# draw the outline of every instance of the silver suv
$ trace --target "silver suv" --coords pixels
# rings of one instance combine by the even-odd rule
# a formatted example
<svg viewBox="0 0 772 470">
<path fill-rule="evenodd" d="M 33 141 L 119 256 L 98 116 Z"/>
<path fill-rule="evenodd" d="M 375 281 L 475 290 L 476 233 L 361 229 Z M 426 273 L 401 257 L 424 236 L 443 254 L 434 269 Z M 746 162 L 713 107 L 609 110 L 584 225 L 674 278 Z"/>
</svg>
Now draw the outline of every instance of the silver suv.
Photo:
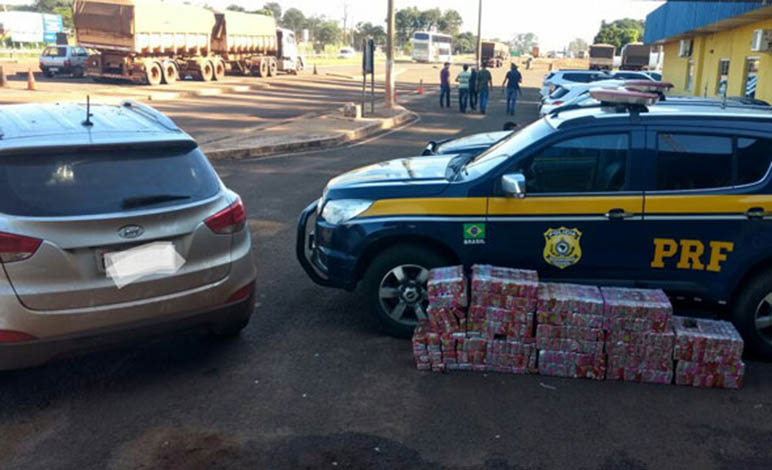
<svg viewBox="0 0 772 470">
<path fill-rule="evenodd" d="M 254 308 L 254 284 L 256 276 L 245 210 L 239 196 L 225 187 L 193 139 L 153 108 L 127 101 L 119 106 L 91 106 L 72 104 L 33 104 L 0 106 L 0 370 L 39 365 L 61 355 L 103 347 L 128 337 L 154 335 L 167 330 L 205 328 L 216 334 L 234 335 L 246 326 Z"/>
<path fill-rule="evenodd" d="M 73 77 L 80 78 L 84 76 L 87 61 L 90 55 L 87 49 L 81 46 L 59 45 L 54 46 L 49 46 L 45 48 L 39 58 L 39 65 L 41 70 L 46 76 L 51 77 L 58 74 L 72 75 Z"/>
</svg>

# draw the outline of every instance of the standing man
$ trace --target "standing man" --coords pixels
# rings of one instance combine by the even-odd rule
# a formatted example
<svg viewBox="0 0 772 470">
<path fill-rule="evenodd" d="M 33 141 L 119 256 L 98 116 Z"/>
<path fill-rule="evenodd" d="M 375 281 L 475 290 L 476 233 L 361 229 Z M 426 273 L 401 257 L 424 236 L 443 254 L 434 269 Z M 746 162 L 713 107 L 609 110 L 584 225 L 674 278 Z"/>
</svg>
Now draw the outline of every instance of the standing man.
<svg viewBox="0 0 772 470">
<path fill-rule="evenodd" d="M 465 113 L 469 96 L 469 90 L 471 74 L 468 70 L 469 66 L 465 64 L 463 66 L 463 70 L 456 78 L 456 82 L 460 83 L 459 84 L 459 109 L 461 113 Z"/>
<path fill-rule="evenodd" d="M 511 69 L 507 74 L 503 83 L 502 86 L 506 86 L 507 102 L 507 114 L 514 117 L 517 97 L 518 93 L 520 93 L 520 84 L 522 81 L 522 76 L 520 73 L 516 64 L 511 64 Z"/>
<path fill-rule="evenodd" d="M 487 67 L 487 63 L 482 63 L 482 70 L 478 73 L 477 80 L 477 90 L 479 94 L 479 102 L 480 110 L 483 115 L 486 113 L 490 91 L 492 84 L 492 76 Z"/>
<path fill-rule="evenodd" d="M 478 73 L 476 68 L 472 66 L 471 73 L 469 84 L 469 101 L 470 107 L 473 111 L 477 109 L 477 99 L 478 95 L 477 90 L 477 79 Z"/>
<path fill-rule="evenodd" d="M 450 76 L 449 67 L 450 69 L 450 63 L 446 62 L 443 68 L 440 73 L 441 85 L 440 104 L 441 108 L 446 107 L 450 107 L 450 84 L 449 80 Z"/>
</svg>

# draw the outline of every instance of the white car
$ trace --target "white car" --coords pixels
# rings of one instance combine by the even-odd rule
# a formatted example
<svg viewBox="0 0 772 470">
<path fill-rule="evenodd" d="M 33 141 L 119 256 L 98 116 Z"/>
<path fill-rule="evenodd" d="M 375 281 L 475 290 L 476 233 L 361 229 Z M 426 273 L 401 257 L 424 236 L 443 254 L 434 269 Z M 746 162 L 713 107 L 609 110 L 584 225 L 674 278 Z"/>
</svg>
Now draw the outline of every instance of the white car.
<svg viewBox="0 0 772 470">
<path fill-rule="evenodd" d="M 550 72 L 544 77 L 541 92 L 541 98 L 547 98 L 558 86 L 566 84 L 585 84 L 611 78 L 609 74 L 603 71 L 585 70 L 562 70 Z"/>
<path fill-rule="evenodd" d="M 596 82 L 576 84 L 566 84 L 558 86 L 548 97 L 544 98 L 539 106 L 539 112 L 540 116 L 544 116 L 550 113 L 552 110 L 569 102 L 580 96 L 589 96 L 589 90 L 596 88 L 617 88 L 623 86 L 625 80 L 601 80 Z"/>
<path fill-rule="evenodd" d="M 346 59 L 355 57 L 356 53 L 354 49 L 350 47 L 345 47 L 340 49 L 338 54 L 338 58 L 342 59 Z"/>
</svg>

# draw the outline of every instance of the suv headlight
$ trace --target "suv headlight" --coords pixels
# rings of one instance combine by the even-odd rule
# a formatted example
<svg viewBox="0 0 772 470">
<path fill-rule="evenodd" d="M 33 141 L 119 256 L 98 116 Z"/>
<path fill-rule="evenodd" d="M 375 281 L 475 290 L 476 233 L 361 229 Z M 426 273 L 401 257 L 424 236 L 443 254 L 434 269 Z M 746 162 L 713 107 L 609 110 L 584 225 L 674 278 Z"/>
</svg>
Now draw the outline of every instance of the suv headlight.
<svg viewBox="0 0 772 470">
<path fill-rule="evenodd" d="M 329 200 L 324 206 L 321 215 L 322 219 L 329 223 L 338 225 L 346 222 L 361 214 L 367 210 L 372 206 L 373 202 L 368 200 L 348 199 L 343 199 L 339 200 Z"/>
</svg>

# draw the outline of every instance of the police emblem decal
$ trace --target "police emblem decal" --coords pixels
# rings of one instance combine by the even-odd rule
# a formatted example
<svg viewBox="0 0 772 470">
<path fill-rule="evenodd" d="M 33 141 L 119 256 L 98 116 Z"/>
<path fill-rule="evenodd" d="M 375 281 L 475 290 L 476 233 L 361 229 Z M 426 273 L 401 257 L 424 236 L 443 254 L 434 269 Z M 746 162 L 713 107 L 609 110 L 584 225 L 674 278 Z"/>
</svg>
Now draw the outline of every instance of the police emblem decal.
<svg viewBox="0 0 772 470">
<path fill-rule="evenodd" d="M 564 269 L 577 263 L 581 260 L 582 254 L 580 243 L 582 232 L 575 228 L 570 229 L 565 227 L 561 227 L 556 229 L 550 228 L 544 232 L 545 241 L 545 245 L 543 253 L 544 259 L 547 263 L 560 269 Z"/>
<path fill-rule="evenodd" d="M 465 245 L 478 245 L 485 244 L 486 232 L 486 224 L 482 223 L 469 223 L 463 225 L 463 236 Z"/>
</svg>

